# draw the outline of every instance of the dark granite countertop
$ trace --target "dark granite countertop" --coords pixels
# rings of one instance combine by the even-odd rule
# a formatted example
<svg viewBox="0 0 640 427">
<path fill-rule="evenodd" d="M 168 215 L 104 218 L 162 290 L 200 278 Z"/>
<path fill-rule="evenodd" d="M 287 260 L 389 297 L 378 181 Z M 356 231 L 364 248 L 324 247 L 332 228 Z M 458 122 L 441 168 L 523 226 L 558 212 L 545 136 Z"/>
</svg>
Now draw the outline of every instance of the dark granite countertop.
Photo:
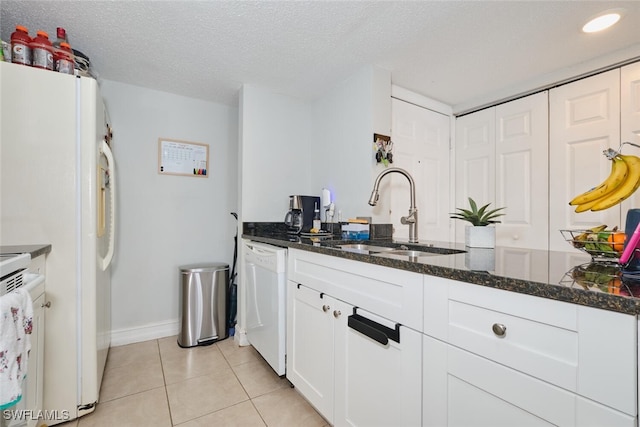
<svg viewBox="0 0 640 427">
<path fill-rule="evenodd" d="M 36 258 L 36 257 L 41 255 L 50 253 L 52 248 L 50 244 L 31 244 L 29 245 L 4 245 L 0 246 L 0 254 L 18 254 L 29 253 L 32 259 Z"/>
<path fill-rule="evenodd" d="M 621 275 L 616 263 L 592 264 L 589 256 L 576 251 L 560 252 L 501 247 L 490 249 L 467 248 L 463 245 L 439 242 L 421 242 L 420 245 L 432 245 L 436 248 L 465 250 L 461 253 L 413 258 L 398 256 L 392 257 L 365 254 L 342 250 L 336 245 L 348 243 L 387 244 L 392 242 L 405 243 L 388 239 L 377 239 L 369 241 L 355 241 L 339 240 L 341 237 L 315 238 L 292 236 L 281 230 L 244 227 L 243 238 L 282 247 L 298 249 L 450 279 L 515 292 L 634 315 L 640 314 L 640 281 Z M 527 265 L 525 270 L 517 265 Z"/>
</svg>

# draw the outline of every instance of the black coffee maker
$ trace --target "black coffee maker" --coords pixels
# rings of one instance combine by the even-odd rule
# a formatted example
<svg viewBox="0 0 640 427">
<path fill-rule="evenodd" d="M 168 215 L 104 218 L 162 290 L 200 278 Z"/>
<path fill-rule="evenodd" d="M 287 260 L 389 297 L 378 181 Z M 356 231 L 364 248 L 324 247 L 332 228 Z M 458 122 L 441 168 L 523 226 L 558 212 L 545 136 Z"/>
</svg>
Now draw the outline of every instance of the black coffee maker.
<svg viewBox="0 0 640 427">
<path fill-rule="evenodd" d="M 320 196 L 315 196 L 291 195 L 289 202 L 289 210 L 285 216 L 284 222 L 287 227 L 287 233 L 294 234 L 305 233 L 309 232 L 313 225 L 314 210 L 320 207 Z"/>
</svg>

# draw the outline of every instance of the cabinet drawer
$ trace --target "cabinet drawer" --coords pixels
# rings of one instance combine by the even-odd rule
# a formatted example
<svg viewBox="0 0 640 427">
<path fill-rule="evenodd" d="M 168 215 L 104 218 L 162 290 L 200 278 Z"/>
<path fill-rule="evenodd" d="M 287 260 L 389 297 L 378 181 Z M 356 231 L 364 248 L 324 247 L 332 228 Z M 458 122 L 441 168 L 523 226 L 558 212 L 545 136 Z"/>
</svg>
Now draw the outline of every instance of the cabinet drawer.
<svg viewBox="0 0 640 427">
<path fill-rule="evenodd" d="M 423 275 L 381 266 L 299 250 L 289 249 L 288 279 L 327 294 L 378 315 L 418 331 L 422 331 L 423 319 Z"/>
<path fill-rule="evenodd" d="M 523 317 L 500 310 L 476 305 L 472 302 L 450 298 L 448 302 L 449 318 L 449 342 L 457 346 L 570 390 L 575 391 L 576 387 L 578 360 L 578 334 L 575 325 L 560 325 L 541 320 Z M 575 307 L 567 307 L 567 320 L 576 320 Z"/>
<path fill-rule="evenodd" d="M 637 394 L 635 381 L 637 374 L 637 324 L 634 316 L 460 282 L 448 280 L 444 289 L 442 282 L 434 294 L 436 301 L 429 299 L 429 287 L 425 293 L 425 307 L 439 305 L 442 318 L 447 319 L 432 327 L 435 336 L 453 345 L 526 374 L 634 416 L 637 414 Z"/>
</svg>

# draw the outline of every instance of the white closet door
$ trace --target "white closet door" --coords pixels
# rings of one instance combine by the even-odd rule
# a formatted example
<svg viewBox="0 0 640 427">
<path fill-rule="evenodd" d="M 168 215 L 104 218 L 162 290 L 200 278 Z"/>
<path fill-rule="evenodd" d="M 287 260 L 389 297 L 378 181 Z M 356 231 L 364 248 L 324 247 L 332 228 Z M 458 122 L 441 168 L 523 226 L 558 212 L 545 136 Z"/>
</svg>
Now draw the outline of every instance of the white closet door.
<svg viewBox="0 0 640 427">
<path fill-rule="evenodd" d="M 419 214 L 418 233 L 419 240 L 450 241 L 449 225 L 450 193 L 450 117 L 397 99 L 392 99 L 392 120 L 393 162 L 390 166 L 400 167 L 408 171 L 414 179 L 416 186 L 416 202 Z M 390 198 L 391 220 L 394 227 L 394 238 L 408 239 L 408 226 L 400 224 L 400 217 L 408 215 L 410 203 L 410 188 L 406 178 L 398 174 L 391 174 Z"/>
<path fill-rule="evenodd" d="M 640 145 L 640 62 L 626 66 L 621 68 L 621 141 L 626 141 Z M 640 208 L 640 191 L 637 192 L 621 204 L 622 209 L 621 226 L 624 227 L 626 220 L 626 214 L 629 208 Z M 624 154 L 631 154 L 640 156 L 640 148 L 625 145 L 622 150 Z"/>
<path fill-rule="evenodd" d="M 498 219 L 502 222 L 496 226 L 496 242 L 498 246 L 513 247 L 522 247 L 546 250 L 548 246 L 548 92 L 543 92 L 500 105 L 496 107 L 496 195 L 494 208 L 505 207 L 505 215 Z"/>
<path fill-rule="evenodd" d="M 455 208 L 468 208 L 468 197 L 472 197 L 479 206 L 488 203 L 494 203 L 495 199 L 495 108 L 490 108 L 457 118 L 456 123 L 456 156 L 455 169 L 456 173 L 455 194 Z M 464 243 L 464 230 L 468 222 L 455 220 L 455 241 Z"/>
<path fill-rule="evenodd" d="M 618 148 L 620 140 L 620 70 L 617 69 L 555 88 L 550 91 L 550 186 L 550 197 L 549 242 L 550 250 L 566 250 L 569 246 L 564 240 L 559 230 L 564 229 L 581 229 L 603 224 L 611 226 L 620 225 L 620 207 L 616 206 L 603 211 L 576 213 L 568 203 L 574 196 L 590 189 L 602 182 L 609 175 L 611 168 L 610 162 L 601 152 L 608 148 Z"/>
</svg>

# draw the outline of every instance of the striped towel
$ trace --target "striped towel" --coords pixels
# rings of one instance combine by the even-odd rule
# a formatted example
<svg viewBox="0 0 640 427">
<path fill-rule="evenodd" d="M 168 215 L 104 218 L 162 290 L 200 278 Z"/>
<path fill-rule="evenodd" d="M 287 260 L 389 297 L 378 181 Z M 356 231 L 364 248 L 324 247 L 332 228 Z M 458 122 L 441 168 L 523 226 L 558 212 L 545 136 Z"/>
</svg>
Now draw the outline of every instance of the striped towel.
<svg viewBox="0 0 640 427">
<path fill-rule="evenodd" d="M 22 396 L 22 382 L 27 373 L 28 353 L 31 347 L 30 336 L 33 325 L 33 307 L 31 298 L 28 291 L 20 288 L 0 297 L 0 410 L 10 407 L 19 402 Z"/>
</svg>

